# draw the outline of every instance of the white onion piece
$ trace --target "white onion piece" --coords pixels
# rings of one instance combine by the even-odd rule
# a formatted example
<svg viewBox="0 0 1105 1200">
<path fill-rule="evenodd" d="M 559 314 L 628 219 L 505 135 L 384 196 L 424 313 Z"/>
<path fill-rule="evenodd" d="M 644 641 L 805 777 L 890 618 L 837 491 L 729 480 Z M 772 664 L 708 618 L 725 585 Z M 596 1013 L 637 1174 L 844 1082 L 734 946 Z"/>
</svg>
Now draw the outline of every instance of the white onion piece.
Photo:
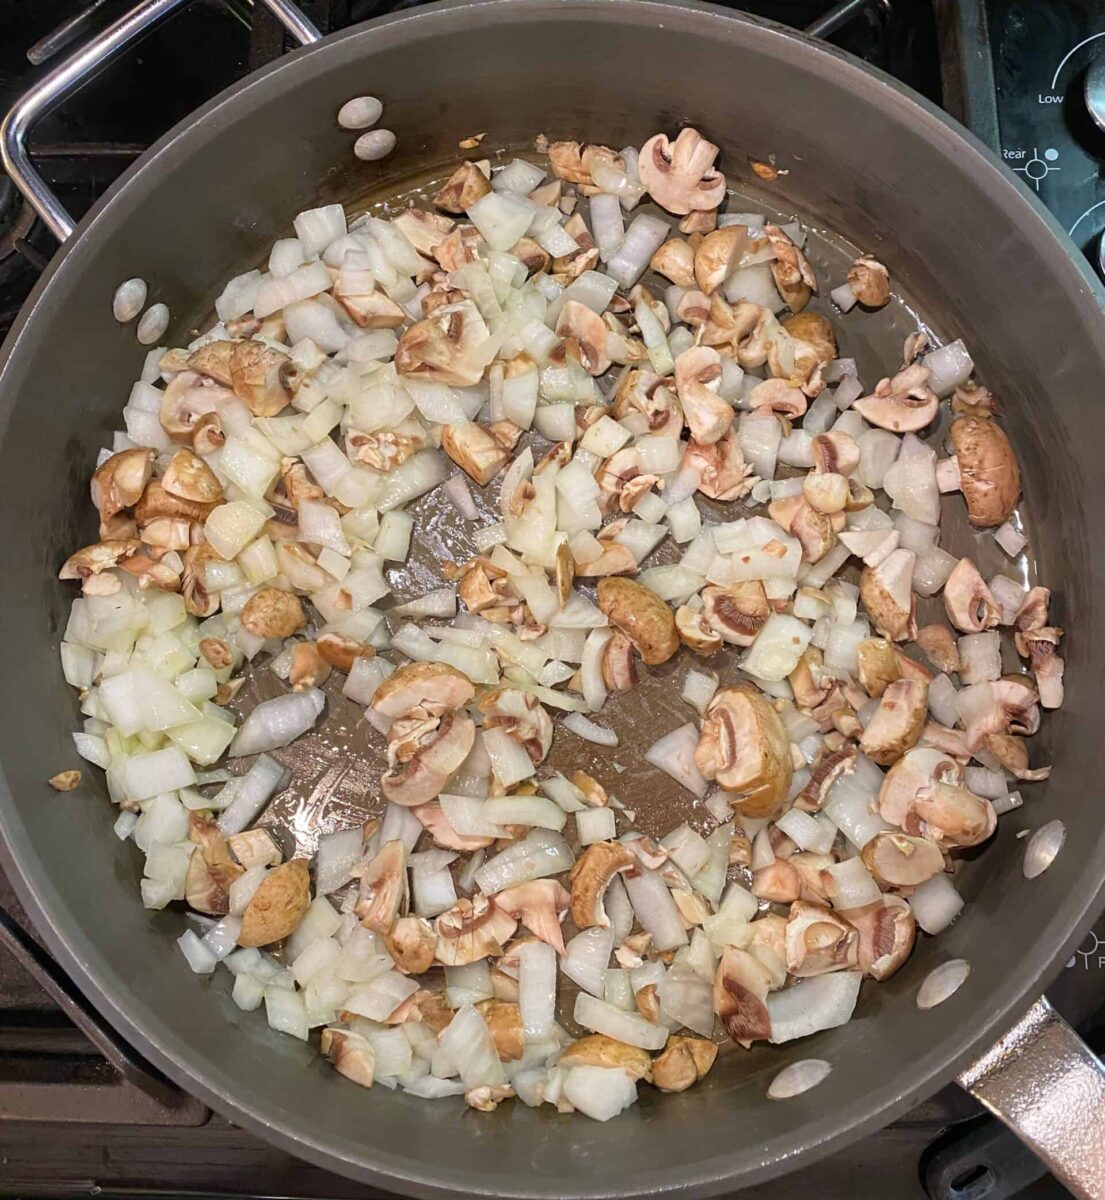
<svg viewBox="0 0 1105 1200">
<path fill-rule="evenodd" d="M 800 980 L 795 986 L 768 994 L 766 1005 L 771 1022 L 770 1043 L 779 1044 L 845 1024 L 851 1017 L 857 1001 L 862 977 L 858 972 L 846 972 L 842 971 Z"/>
<path fill-rule="evenodd" d="M 825 869 L 833 880 L 833 906 L 840 910 L 859 908 L 878 901 L 881 894 L 879 887 L 869 873 L 860 857 L 857 856 L 835 864 Z"/>
<path fill-rule="evenodd" d="M 921 363 L 932 372 L 927 384 L 938 397 L 943 398 L 951 394 L 954 388 L 967 382 L 974 368 L 974 363 L 962 340 L 957 340 L 922 357 Z"/>
<path fill-rule="evenodd" d="M 702 714 L 718 688 L 719 684 L 717 677 L 711 674 L 693 668 L 688 671 L 680 697 Z"/>
<path fill-rule="evenodd" d="M 688 825 L 684 824 L 677 827 L 661 839 L 661 845 L 667 850 L 672 861 L 689 877 L 696 876 L 706 865 L 710 857 L 710 848 L 705 839 Z"/>
<path fill-rule="evenodd" d="M 344 885 L 352 876 L 352 870 L 361 860 L 363 852 L 363 830 L 359 825 L 353 828 L 322 835 L 319 840 L 315 868 L 317 894 L 328 895 Z"/>
<path fill-rule="evenodd" d="M 502 727 L 494 727 L 482 731 L 483 744 L 491 761 L 493 773 L 500 784 L 504 787 L 509 787 L 535 774 L 535 767 L 525 748 L 515 740 Z"/>
<path fill-rule="evenodd" d="M 634 920 L 634 912 L 623 882 L 620 876 L 616 876 L 608 886 L 605 898 L 605 906 L 611 929 L 617 942 L 630 935 Z"/>
<path fill-rule="evenodd" d="M 177 944 L 185 958 L 191 970 L 198 974 L 209 974 L 213 972 L 219 960 L 213 950 L 200 939 L 194 931 L 188 930 L 177 939 Z"/>
<path fill-rule="evenodd" d="M 459 473 L 446 480 L 444 487 L 444 491 L 460 513 L 467 520 L 474 521 L 478 519 L 479 512 L 464 475 Z"/>
<path fill-rule="evenodd" d="M 830 291 L 830 297 L 835 305 L 844 313 L 850 312 L 858 302 L 857 298 L 849 283 L 844 283 Z"/>
<path fill-rule="evenodd" d="M 253 824 L 274 793 L 280 789 L 286 777 L 286 768 L 266 754 L 261 755 L 247 773 L 227 784 L 223 791 L 229 794 L 229 802 L 220 814 L 218 820 L 219 831 L 225 836 L 241 832 Z"/>
<path fill-rule="evenodd" d="M 928 700 L 929 711 L 939 724 L 953 728 L 959 718 L 956 704 L 956 687 L 946 674 L 941 673 L 933 678 L 929 685 Z"/>
<path fill-rule="evenodd" d="M 738 439 L 742 452 L 752 471 L 763 479 L 772 479 L 775 473 L 777 454 L 782 435 L 781 425 L 777 417 L 770 413 L 763 414 L 751 412 L 741 415 L 738 425 Z"/>
<path fill-rule="evenodd" d="M 835 839 L 835 828 L 831 826 L 824 826 L 812 815 L 797 809 L 791 809 L 776 820 L 776 826 L 785 833 L 803 850 L 824 854 L 830 853 Z"/>
<path fill-rule="evenodd" d="M 613 928 L 592 927 L 578 934 L 566 943 L 566 952 L 560 962 L 562 973 L 586 991 L 599 998 L 604 996 L 609 960 L 613 950 L 615 934 Z M 609 911 L 610 898 L 608 892 L 607 905 Z"/>
<path fill-rule="evenodd" d="M 464 796 L 448 794 L 440 794 L 438 801 L 449 824 L 460 835 L 466 837 L 500 837 L 502 832 L 497 825 L 492 824 L 484 815 L 484 800 L 473 796 Z"/>
<path fill-rule="evenodd" d="M 455 1065 L 466 1090 L 482 1086 L 498 1086 L 504 1082 L 505 1076 L 483 1016 L 471 1005 L 467 1004 L 459 1008 L 439 1037 L 441 1047 Z"/>
<path fill-rule="evenodd" d="M 554 832 L 536 829 L 525 838 L 512 844 L 485 863 L 476 873 L 476 881 L 486 894 L 494 894 L 514 884 L 562 873 L 573 865 L 574 856 L 562 837 Z"/>
<path fill-rule="evenodd" d="M 963 985 L 970 973 L 970 964 L 964 959 L 954 959 L 941 964 L 935 968 L 926 976 L 917 992 L 916 1003 L 918 1008 L 927 1009 L 937 1006 L 947 1000 Z"/>
<path fill-rule="evenodd" d="M 958 559 L 936 546 L 932 546 L 918 555 L 914 567 L 912 582 L 912 588 L 919 596 L 926 597 L 932 596 L 942 588 L 956 566 Z"/>
<path fill-rule="evenodd" d="M 983 767 L 967 766 L 965 773 L 965 786 L 976 795 L 993 800 L 1006 796 L 1009 790 L 1004 774 L 999 770 L 993 770 Z"/>
<path fill-rule="evenodd" d="M 562 719 L 562 726 L 584 740 L 603 746 L 615 747 L 620 743 L 617 733 L 611 728 L 593 723 L 580 712 L 572 712 Z"/>
<path fill-rule="evenodd" d="M 830 790 L 822 810 L 854 845 L 861 849 L 877 833 L 890 828 L 881 818 L 871 811 L 871 804 L 880 789 L 885 774 L 878 767 L 863 755 L 858 755 L 853 772 L 840 775 Z"/>
<path fill-rule="evenodd" d="M 646 1050 L 661 1050 L 666 1043 L 668 1032 L 665 1026 L 654 1025 L 639 1013 L 622 1010 L 585 992 L 577 995 L 573 1016 L 576 1023 L 592 1031 Z"/>
<path fill-rule="evenodd" d="M 433 918 L 453 907 L 458 899 L 451 873 L 447 866 L 436 870 L 413 872 L 412 877 L 414 897 L 414 908 L 418 915 L 427 918 Z"/>
<path fill-rule="evenodd" d="M 489 960 L 485 958 L 471 963 L 453 967 L 445 967 L 446 997 L 451 1006 L 458 1008 L 465 1003 L 477 1003 L 494 995 L 494 990 L 491 982 Z"/>
<path fill-rule="evenodd" d="M 786 305 L 775 284 L 769 263 L 759 263 L 741 267 L 734 271 L 726 281 L 723 289 L 726 300 L 731 303 L 746 300 L 766 308 L 771 312 L 777 312 Z"/>
<path fill-rule="evenodd" d="M 626 231 L 624 239 L 607 264 L 607 275 L 620 287 L 627 290 L 635 284 L 647 267 L 653 255 L 670 235 L 671 228 L 666 220 L 644 214 L 634 218 Z"/>
<path fill-rule="evenodd" d="M 886 473 L 897 458 L 901 447 L 901 440 L 889 430 L 871 429 L 862 433 L 857 440 L 860 452 L 860 463 L 856 474 L 860 482 L 872 489 L 883 487 Z"/>
<path fill-rule="evenodd" d="M 644 929 L 653 935 L 653 947 L 658 951 L 670 950 L 686 944 L 687 936 L 679 912 L 669 890 L 658 872 L 642 868 L 636 873 L 623 875 L 623 882 L 637 918 Z"/>
<path fill-rule="evenodd" d="M 616 196 L 604 193 L 600 193 L 590 197 L 590 211 L 592 234 L 602 262 L 607 263 L 625 239 L 625 228 L 621 205 Z"/>
<path fill-rule="evenodd" d="M 816 1086 L 832 1072 L 832 1065 L 822 1059 L 806 1059 L 791 1064 L 779 1072 L 773 1079 L 767 1090 L 767 1097 L 773 1100 L 782 1100 L 792 1098 L 805 1092 Z"/>
<path fill-rule="evenodd" d="M 594 711 L 601 709 L 607 697 L 607 689 L 603 680 L 602 669 L 602 660 L 607 646 L 614 633 L 608 628 L 595 628 L 589 634 L 584 646 L 580 672 L 582 693 L 589 708 Z"/>
<path fill-rule="evenodd" d="M 249 868 L 232 882 L 228 890 L 229 900 L 229 913 L 240 916 L 244 912 L 257 889 L 263 881 L 267 873 L 267 868 L 260 866 Z"/>
<path fill-rule="evenodd" d="M 687 723 L 657 740 L 646 752 L 645 759 L 649 764 L 663 771 L 695 795 L 701 798 L 706 794 L 708 783 L 702 776 L 694 762 L 694 754 L 698 741 L 698 731 L 693 723 Z"/>
<path fill-rule="evenodd" d="M 576 813 L 576 822 L 577 836 L 581 846 L 585 846 L 598 842 L 612 840 L 616 835 L 616 822 L 614 812 L 609 806 L 600 808 L 586 808 Z"/>
<path fill-rule="evenodd" d="M 882 485 L 893 501 L 895 507 L 916 520 L 935 527 L 940 522 L 940 496 L 936 482 L 935 465 L 935 452 L 911 432 L 904 436 L 898 457 L 885 473 Z"/>
<path fill-rule="evenodd" d="M 552 1034 L 555 1016 L 557 958 L 555 949 L 545 941 L 523 943 L 519 948 L 519 1006 L 525 1039 L 529 1041 L 547 1038 Z"/>
<path fill-rule="evenodd" d="M 280 748 L 289 744 L 314 726 L 325 706 L 325 696 L 318 688 L 312 688 L 296 693 L 291 693 L 260 703 L 248 716 L 228 749 L 229 757 L 240 757 Z"/>
<path fill-rule="evenodd" d="M 1005 625 L 1011 625 L 1026 595 L 1026 590 L 1020 584 L 1004 575 L 995 575 L 988 583 L 991 592 L 1001 608 L 1001 623 Z"/>
<path fill-rule="evenodd" d="M 704 978 L 688 966 L 676 962 L 658 985 L 658 1000 L 663 1014 L 678 1024 L 708 1038 L 712 1037 L 714 1025 L 714 1015 L 712 1001 L 712 981 Z"/>
<path fill-rule="evenodd" d="M 567 815 L 557 804 L 543 796 L 531 795 L 509 795 L 494 797 L 482 802 L 482 816 L 485 824 L 493 827 L 516 824 L 561 831 L 566 823 Z"/>
<path fill-rule="evenodd" d="M 960 680 L 965 685 L 977 684 L 998 679 L 1001 673 L 1001 635 L 997 630 L 960 636 L 957 645 L 960 662 Z"/>
<path fill-rule="evenodd" d="M 955 889 L 950 877 L 946 874 L 938 874 L 919 885 L 908 899 L 918 926 L 927 933 L 935 935 L 947 928 L 963 908 L 964 901 Z"/>
<path fill-rule="evenodd" d="M 565 1074 L 562 1088 L 564 1097 L 576 1110 L 597 1121 L 609 1120 L 636 1102 L 637 1096 L 636 1083 L 624 1070 L 587 1065 L 580 1065 L 572 1068 Z"/>
<path fill-rule="evenodd" d="M 1021 553 L 1027 544 L 1027 539 L 1023 533 L 1016 529 L 1012 523 L 1008 521 L 993 532 L 994 539 L 1006 554 L 1011 558 L 1016 559 Z"/>
<path fill-rule="evenodd" d="M 777 682 L 782 681 L 792 673 L 810 641 L 813 629 L 795 617 L 772 612 L 742 660 L 742 668 L 758 679 Z M 832 666 L 826 652 L 826 666 Z"/>
</svg>

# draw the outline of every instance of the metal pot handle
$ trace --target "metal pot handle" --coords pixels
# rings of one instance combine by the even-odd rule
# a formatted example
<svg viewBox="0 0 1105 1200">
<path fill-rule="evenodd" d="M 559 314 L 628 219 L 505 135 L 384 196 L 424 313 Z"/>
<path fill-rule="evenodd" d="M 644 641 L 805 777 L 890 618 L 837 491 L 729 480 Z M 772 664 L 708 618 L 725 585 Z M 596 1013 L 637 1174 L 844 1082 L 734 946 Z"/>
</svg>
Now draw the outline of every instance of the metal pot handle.
<svg viewBox="0 0 1105 1200">
<path fill-rule="evenodd" d="M 150 31 L 163 20 L 188 4 L 192 0 L 142 0 L 134 8 L 124 14 L 74 54 L 45 76 L 18 100 L 0 124 L 0 160 L 7 175 L 58 240 L 63 242 L 72 234 L 76 223 L 32 162 L 27 143 L 36 122 L 96 74 L 127 47 Z M 302 46 L 320 40 L 320 31 L 291 0 L 260 0 Z"/>
<path fill-rule="evenodd" d="M 1041 998 L 994 1046 L 956 1078 L 959 1083 L 1024 1141 L 1078 1200 L 1105 1200 L 1105 1067 L 1045 998 Z"/>
</svg>

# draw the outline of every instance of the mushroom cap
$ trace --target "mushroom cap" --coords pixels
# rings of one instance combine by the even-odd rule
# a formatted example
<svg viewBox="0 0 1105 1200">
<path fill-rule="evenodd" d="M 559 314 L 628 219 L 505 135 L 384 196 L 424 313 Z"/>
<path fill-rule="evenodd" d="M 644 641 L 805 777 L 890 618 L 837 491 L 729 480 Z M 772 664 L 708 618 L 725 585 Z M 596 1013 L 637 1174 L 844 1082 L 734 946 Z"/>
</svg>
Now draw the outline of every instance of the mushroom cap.
<svg viewBox="0 0 1105 1200">
<path fill-rule="evenodd" d="M 599 607 L 613 625 L 629 639 L 647 665 L 659 665 L 674 656 L 679 644 L 673 611 L 657 594 L 636 581 L 621 577 L 601 578 L 597 591 Z"/>
<path fill-rule="evenodd" d="M 1002 525 L 1019 501 L 1021 484 L 1019 467 L 1016 456 L 1004 431 L 991 419 L 974 416 L 960 416 L 952 422 L 949 433 L 960 472 L 960 486 L 966 502 L 971 523 L 980 529 Z"/>
<path fill-rule="evenodd" d="M 166 492 L 179 498 L 205 504 L 217 503 L 223 499 L 223 489 L 211 468 L 196 454 L 186 449 L 181 449 L 174 454 L 161 480 L 161 485 Z"/>
<path fill-rule="evenodd" d="M 749 493 L 757 481 L 750 467 L 746 464 L 736 435 L 731 430 L 712 445 L 692 441 L 688 441 L 682 464 L 683 468 L 694 472 L 698 479 L 698 490 L 711 499 L 726 501 L 740 499 Z"/>
<path fill-rule="evenodd" d="M 394 926 L 401 909 L 405 907 L 408 895 L 408 884 L 405 847 L 401 841 L 391 840 L 380 847 L 373 859 L 361 869 L 361 880 L 354 912 L 364 926 L 376 933 L 386 936 Z"/>
<path fill-rule="evenodd" d="M 258 947 L 265 946 L 289 936 L 298 926 L 310 904 L 310 878 L 307 862 L 302 859 L 295 859 L 270 870 L 254 893 L 242 916 L 242 924 L 237 940 L 238 945 L 245 947 Z"/>
<path fill-rule="evenodd" d="M 786 799 L 793 772 L 789 739 L 778 714 L 766 699 L 757 692 L 737 687 L 719 689 L 707 707 L 695 753 L 695 764 L 707 780 L 716 780 L 723 789 L 739 794 L 731 801 L 735 810 L 748 817 L 769 817 L 775 815 Z"/>
<path fill-rule="evenodd" d="M 487 1026 L 500 1061 L 514 1061 L 523 1057 L 525 1052 L 524 1028 L 518 1004 L 514 1002 L 505 1002 L 495 999 L 480 1001 L 476 1006 Z"/>
<path fill-rule="evenodd" d="M 718 1049 L 716 1044 L 705 1039 L 676 1035 L 672 1035 L 661 1053 L 653 1060 L 651 1081 L 660 1091 L 672 1093 L 684 1091 L 708 1073 L 717 1057 Z"/>
<path fill-rule="evenodd" d="M 399 971 L 405 974 L 420 974 L 430 969 L 434 958 L 436 939 L 430 922 L 419 916 L 411 915 L 398 918 L 389 932 L 384 935 L 385 946 Z"/>
<path fill-rule="evenodd" d="M 653 1065 L 650 1055 L 646 1050 L 622 1042 L 603 1034 L 592 1034 L 576 1040 L 561 1053 L 558 1063 L 566 1067 L 585 1065 L 622 1070 L 633 1080 L 651 1081 Z"/>
<path fill-rule="evenodd" d="M 586 371 L 593 376 L 599 376 L 609 369 L 611 361 L 607 351 L 607 327 L 601 316 L 579 301 L 567 300 L 563 305 L 558 316 L 555 331 L 558 337 L 573 340 L 579 349 L 581 363 Z"/>
<path fill-rule="evenodd" d="M 480 697 L 479 707 L 484 716 L 484 728 L 500 727 L 523 746 L 535 764 L 544 760 L 552 746 L 553 730 L 551 717 L 534 695 L 521 689 L 505 686 L 488 690 Z"/>
<path fill-rule="evenodd" d="M 449 212 L 457 214 L 463 213 L 479 199 L 491 190 L 490 182 L 474 162 L 462 162 L 434 197 L 435 206 Z"/>
<path fill-rule="evenodd" d="M 705 234 L 694 251 L 694 277 L 701 292 L 709 296 L 723 284 L 732 272 L 748 240 L 746 227 L 730 225 Z"/>
<path fill-rule="evenodd" d="M 676 237 L 668 240 L 655 252 L 650 262 L 650 268 L 681 288 L 689 290 L 696 287 L 695 268 L 695 250 L 686 239 Z"/>
<path fill-rule="evenodd" d="M 417 709 L 436 714 L 461 707 L 473 698 L 476 688 L 462 672 L 445 664 L 429 662 L 414 662 L 402 666 L 381 682 L 373 696 L 371 706 L 382 715 L 396 718 Z"/>
<path fill-rule="evenodd" d="M 96 469 L 91 480 L 91 498 L 103 521 L 107 520 L 118 513 L 136 504 L 141 497 L 151 476 L 154 450 L 140 446 L 113 454 Z"/>
<path fill-rule="evenodd" d="M 498 957 L 502 955 L 504 944 L 509 940 L 517 926 L 517 921 L 498 907 L 493 898 L 477 895 L 471 899 L 463 899 L 437 918 L 434 925 L 437 940 L 435 954 L 437 961 L 447 966 L 464 965 L 489 956 Z"/>
<path fill-rule="evenodd" d="M 889 894 L 866 906 L 841 911 L 840 916 L 849 922 L 859 933 L 858 961 L 860 968 L 865 974 L 878 981 L 884 981 L 896 972 L 909 957 L 916 939 L 916 922 L 908 902 L 898 896 Z"/>
<path fill-rule="evenodd" d="M 254 636 L 265 638 L 275 637 L 287 638 L 306 626 L 306 616 L 303 606 L 298 597 L 289 591 L 273 587 L 265 587 L 252 595 L 241 611 L 241 625 Z"/>
<path fill-rule="evenodd" d="M 786 316 L 781 323 L 783 327 L 794 339 L 805 344 L 814 362 L 824 364 L 837 357 L 837 344 L 832 324 L 823 314 L 805 311 Z"/>
<path fill-rule="evenodd" d="M 713 167 L 719 149 L 690 127 L 682 129 L 673 144 L 664 134 L 658 134 L 647 140 L 641 148 L 638 164 L 639 177 L 654 201 L 670 213 L 685 215 L 691 212 L 716 209 L 724 199 L 726 184 L 724 175 Z"/>
<path fill-rule="evenodd" d="M 865 866 L 880 885 L 890 887 L 914 887 L 942 872 L 944 868 L 944 858 L 939 848 L 929 839 L 893 832 L 880 832 L 867 842 L 860 854 Z"/>
<path fill-rule="evenodd" d="M 914 639 L 931 663 L 942 672 L 949 674 L 959 672 L 960 662 L 956 638 L 944 624 L 930 624 L 919 629 Z"/>
<path fill-rule="evenodd" d="M 601 668 L 604 682 L 608 689 L 619 692 L 631 691 L 638 681 L 635 653 L 632 643 L 619 631 L 612 635 L 603 651 Z"/>
<path fill-rule="evenodd" d="M 890 766 L 918 742 L 927 717 L 928 688 L 925 682 L 913 679 L 899 679 L 885 686 L 879 706 L 866 727 L 860 740 L 860 748 L 871 760 L 881 766 Z"/>
<path fill-rule="evenodd" d="M 302 371 L 288 355 L 272 347 L 253 340 L 244 340 L 234 345 L 229 364 L 231 385 L 235 394 L 247 405 L 254 416 L 264 417 L 275 416 L 291 402 L 303 378 Z"/>
<path fill-rule="evenodd" d="M 741 646 L 751 646 L 770 615 L 771 609 L 762 583 L 758 580 L 740 582 L 724 587 L 713 585 L 705 587 L 701 594 L 704 604 L 702 616 L 710 628 L 726 643 Z"/>
<path fill-rule="evenodd" d="M 995 627 L 1000 623 L 1001 609 L 974 563 L 963 557 L 952 571 L 945 584 L 943 595 L 944 607 L 953 625 L 963 633 L 978 633 Z"/>
<path fill-rule="evenodd" d="M 787 971 L 798 978 L 815 976 L 842 969 L 851 969 L 858 963 L 859 933 L 836 912 L 824 906 L 799 900 L 791 905 L 785 933 L 785 948 Z"/>
<path fill-rule="evenodd" d="M 848 272 L 847 281 L 859 303 L 868 308 L 880 308 L 886 305 L 890 299 L 889 273 L 884 264 L 869 256 L 862 256 L 853 263 Z"/>
<path fill-rule="evenodd" d="M 768 1039 L 771 1034 L 771 1020 L 764 1002 L 772 982 L 771 973 L 753 954 L 729 946 L 724 951 L 715 973 L 713 992 L 713 1004 L 714 1010 L 731 1038 L 746 1045 L 755 1040 Z"/>
<path fill-rule="evenodd" d="M 714 444 L 731 429 L 734 417 L 734 409 L 714 391 L 721 378 L 721 359 L 717 351 L 705 346 L 693 346 L 681 353 L 675 361 L 675 379 L 677 392 L 693 440 L 702 444 Z"/>
<path fill-rule="evenodd" d="M 381 778 L 381 789 L 388 800 L 406 807 L 420 806 L 436 798 L 467 757 L 475 741 L 475 724 L 468 716 L 448 711 L 437 719 L 436 728 L 420 736 L 416 750 L 406 762 L 387 771 Z"/>
<path fill-rule="evenodd" d="M 769 901 L 773 903 L 788 904 L 799 899 L 802 889 L 802 881 L 797 869 L 788 859 L 778 858 L 771 863 L 754 871 L 752 881 L 751 891 L 756 898 Z"/>
<path fill-rule="evenodd" d="M 872 698 L 878 698 L 883 695 L 888 685 L 900 679 L 901 673 L 895 653 L 893 643 L 884 638 L 867 638 L 860 642 L 857 648 L 858 666 L 858 676 L 860 684 Z"/>
<path fill-rule="evenodd" d="M 675 619 L 678 636 L 683 644 L 687 646 L 695 653 L 701 656 L 707 656 L 719 650 L 723 644 L 722 636 L 711 627 L 702 611 L 693 609 L 686 605 L 682 605 L 676 610 Z"/>
<path fill-rule="evenodd" d="M 496 894 L 494 898 L 500 909 L 520 921 L 541 940 L 553 946 L 557 953 L 563 955 L 565 950 L 560 920 L 562 915 L 568 910 L 572 897 L 556 879 L 545 878 L 529 881 L 509 887 Z"/>
<path fill-rule="evenodd" d="M 946 782 L 938 782 L 921 789 L 914 802 L 913 813 L 922 823 L 926 834 L 935 837 L 941 846 L 970 847 L 987 840 L 996 829 L 997 818 L 991 802 L 970 792 L 967 788 Z"/>
<path fill-rule="evenodd" d="M 611 925 L 603 904 L 606 890 L 614 877 L 636 866 L 636 859 L 622 843 L 606 841 L 589 845 L 573 865 L 569 878 L 571 888 L 570 911 L 572 921 L 581 929 L 595 926 L 606 929 Z"/>
</svg>

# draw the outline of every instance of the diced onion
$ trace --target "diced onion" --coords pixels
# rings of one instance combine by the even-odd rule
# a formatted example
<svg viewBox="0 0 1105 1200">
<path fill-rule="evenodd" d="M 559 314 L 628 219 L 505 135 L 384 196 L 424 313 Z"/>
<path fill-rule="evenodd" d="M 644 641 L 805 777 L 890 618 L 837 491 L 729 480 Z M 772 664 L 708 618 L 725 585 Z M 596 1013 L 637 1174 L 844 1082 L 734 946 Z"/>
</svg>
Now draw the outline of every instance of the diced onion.
<svg viewBox="0 0 1105 1200">
<path fill-rule="evenodd" d="M 771 1044 L 779 1044 L 845 1024 L 851 1017 L 857 1001 L 862 977 L 859 972 L 840 971 L 800 980 L 792 987 L 768 994 L 766 1004 L 771 1023 Z"/>
<path fill-rule="evenodd" d="M 692 723 L 688 723 L 655 741 L 645 754 L 646 762 L 669 775 L 689 791 L 700 798 L 705 795 L 708 785 L 695 764 L 694 753 L 698 743 L 698 730 Z"/>
</svg>

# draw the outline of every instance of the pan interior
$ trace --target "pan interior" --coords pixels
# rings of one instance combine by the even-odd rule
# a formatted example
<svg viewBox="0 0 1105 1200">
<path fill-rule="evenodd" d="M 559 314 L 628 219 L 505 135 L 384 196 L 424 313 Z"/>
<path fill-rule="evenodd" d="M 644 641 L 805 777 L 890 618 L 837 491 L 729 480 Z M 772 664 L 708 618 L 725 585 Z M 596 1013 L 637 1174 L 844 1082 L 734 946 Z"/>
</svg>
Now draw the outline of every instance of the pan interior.
<svg viewBox="0 0 1105 1200">
<path fill-rule="evenodd" d="M 1105 511 L 1105 441 L 1097 398 L 1102 361 L 1096 297 L 1063 246 L 1005 176 L 934 117 L 849 62 L 772 29 L 691 6 L 610 2 L 452 4 L 352 32 L 255 78 L 170 136 L 96 214 L 38 292 L 9 344 L 0 384 L 0 471 L 8 489 L 0 520 L 8 568 L 9 698 L 0 738 L 6 793 L 0 808 L 7 855 L 53 946 L 126 1035 L 218 1106 L 329 1166 L 413 1192 L 558 1196 L 718 1190 L 780 1170 L 797 1155 L 885 1120 L 953 1070 L 1058 963 L 1105 878 L 1105 843 L 1085 787 L 1102 769 L 1092 689 L 1103 664 L 1091 640 L 1101 588 L 1090 515 Z M 605 1127 L 515 1105 L 475 1120 L 451 1102 L 428 1103 L 340 1082 L 309 1048 L 277 1035 L 230 1003 L 225 976 L 208 986 L 191 976 L 173 943 L 184 918 L 142 910 L 136 896 L 137 856 L 112 838 L 106 800 L 83 791 L 57 797 L 43 781 L 70 762 L 74 707 L 55 657 L 71 596 L 53 578 L 68 550 L 92 539 L 86 481 L 140 367 L 143 351 L 110 317 L 110 296 L 118 280 L 141 274 L 177 316 L 170 340 L 183 343 L 225 278 L 255 261 L 299 209 L 321 199 L 393 195 L 455 161 L 459 139 L 487 129 L 489 146 L 525 150 L 536 133 L 625 145 L 687 122 L 719 144 L 738 202 L 807 223 L 818 276 L 835 286 L 858 247 L 888 263 L 900 299 L 885 311 L 837 319 L 842 354 L 855 356 L 868 384 L 894 366 L 921 313 L 937 338 L 965 337 L 982 379 L 1000 396 L 1026 480 L 1026 527 L 1042 580 L 1056 589 L 1056 621 L 1067 627 L 1068 701 L 1037 742 L 1036 754 L 1057 768 L 1001 826 L 994 844 L 961 871 L 967 912 L 944 936 L 924 940 L 908 967 L 884 985 L 868 986 L 851 1025 L 788 1047 L 728 1053 L 704 1084 L 676 1098 L 643 1091 L 640 1105 Z M 687 664 L 681 657 L 608 710 L 623 745 L 606 753 L 559 733 L 553 765 L 590 767 L 639 813 L 640 826 L 663 833 L 687 807 L 684 795 L 641 765 L 643 749 L 690 714 L 674 697 Z M 297 778 L 281 816 L 305 846 L 329 823 L 346 823 L 376 779 L 370 732 L 336 701 L 326 728 L 295 751 Z M 382 97 L 399 149 L 384 165 L 356 163 L 332 116 L 345 99 L 369 90 Z M 418 555 L 394 583 L 404 598 L 425 587 L 428 562 L 465 546 L 453 512 L 432 501 L 421 508 Z M 1067 848 L 1047 874 L 1030 883 L 1020 875 L 1021 833 L 1058 816 L 1068 824 Z M 828 1059 L 835 1070 L 814 1092 L 780 1104 L 764 1100 L 765 1083 L 783 1065 L 806 1056 Z M 913 1000 L 929 968 L 957 956 L 972 962 L 970 980 L 945 1006 L 922 1013 Z M 990 540 L 956 523 L 943 545 L 976 557 L 985 573 L 1013 570 Z M 756 182 L 746 160 L 774 156 L 787 173 L 770 186 Z"/>
</svg>

